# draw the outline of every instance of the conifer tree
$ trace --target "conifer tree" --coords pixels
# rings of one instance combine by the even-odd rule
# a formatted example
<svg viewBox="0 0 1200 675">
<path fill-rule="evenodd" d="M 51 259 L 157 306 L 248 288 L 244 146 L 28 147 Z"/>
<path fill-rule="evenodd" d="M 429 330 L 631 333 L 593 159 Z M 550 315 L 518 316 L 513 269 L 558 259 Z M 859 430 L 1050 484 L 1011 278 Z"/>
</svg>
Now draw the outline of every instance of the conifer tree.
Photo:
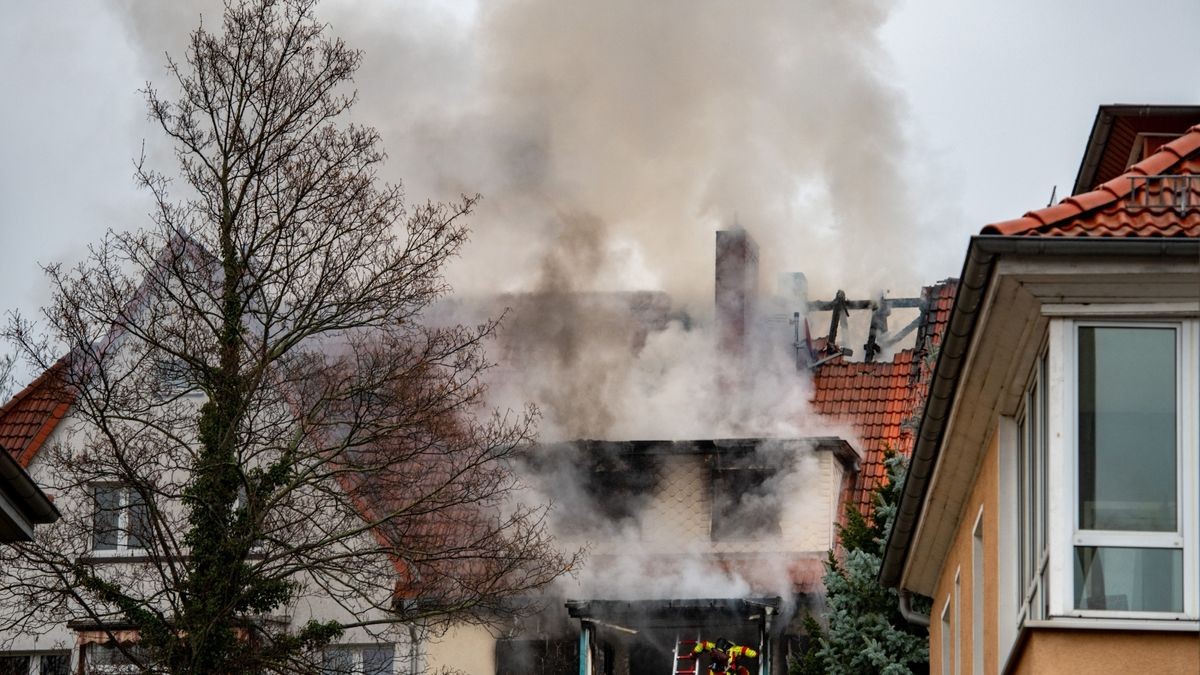
<svg viewBox="0 0 1200 675">
<path fill-rule="evenodd" d="M 909 624 L 899 612 L 897 590 L 883 587 L 878 580 L 883 550 L 894 520 L 907 468 L 903 457 L 889 452 L 885 460 L 888 480 L 874 489 L 870 518 L 865 517 L 854 505 L 847 506 L 847 524 L 838 526 L 838 535 L 843 557 L 830 550 L 825 577 L 828 628 L 823 629 L 811 615 L 805 621 L 810 640 L 808 647 L 790 669 L 791 675 L 865 675 L 870 674 L 899 675 L 928 672 L 928 634 L 925 628 Z M 926 609 L 929 601 L 918 598 L 916 607 Z"/>
</svg>

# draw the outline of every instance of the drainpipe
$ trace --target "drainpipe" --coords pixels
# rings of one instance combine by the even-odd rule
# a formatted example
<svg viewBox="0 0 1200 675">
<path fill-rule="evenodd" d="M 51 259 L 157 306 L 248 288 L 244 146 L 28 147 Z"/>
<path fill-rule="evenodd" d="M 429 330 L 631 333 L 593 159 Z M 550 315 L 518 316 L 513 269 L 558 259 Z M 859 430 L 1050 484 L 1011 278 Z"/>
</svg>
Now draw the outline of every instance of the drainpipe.
<svg viewBox="0 0 1200 675">
<path fill-rule="evenodd" d="M 911 594 L 908 590 L 902 589 L 899 592 L 899 610 L 903 618 L 910 624 L 928 628 L 930 625 L 930 616 L 914 611 L 911 606 Z"/>
<path fill-rule="evenodd" d="M 759 662 L 760 666 L 759 675 L 770 675 L 771 671 L 771 660 L 772 656 L 771 651 L 772 646 L 771 639 L 771 635 L 773 612 L 773 608 L 769 607 L 764 607 L 764 617 L 761 626 Z"/>
<path fill-rule="evenodd" d="M 592 671 L 590 642 L 591 644 L 591 627 L 585 622 L 581 622 L 581 627 L 579 641 L 579 675 L 591 675 Z"/>
</svg>

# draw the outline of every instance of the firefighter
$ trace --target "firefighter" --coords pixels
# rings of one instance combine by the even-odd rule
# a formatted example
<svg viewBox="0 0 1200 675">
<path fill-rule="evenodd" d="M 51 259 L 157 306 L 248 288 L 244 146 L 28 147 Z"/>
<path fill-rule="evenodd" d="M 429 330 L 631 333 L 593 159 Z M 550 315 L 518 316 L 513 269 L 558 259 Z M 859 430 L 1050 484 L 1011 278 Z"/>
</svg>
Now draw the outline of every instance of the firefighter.
<svg viewBox="0 0 1200 675">
<path fill-rule="evenodd" d="M 699 641 L 693 650 L 694 654 L 707 653 L 711 659 L 708 669 L 709 675 L 732 673 L 739 675 L 749 675 L 748 669 L 743 666 L 737 666 L 736 661 L 738 657 L 754 658 L 758 656 L 757 651 L 749 647 L 734 644 L 723 638 L 718 638 L 716 642 L 704 641 Z"/>
</svg>

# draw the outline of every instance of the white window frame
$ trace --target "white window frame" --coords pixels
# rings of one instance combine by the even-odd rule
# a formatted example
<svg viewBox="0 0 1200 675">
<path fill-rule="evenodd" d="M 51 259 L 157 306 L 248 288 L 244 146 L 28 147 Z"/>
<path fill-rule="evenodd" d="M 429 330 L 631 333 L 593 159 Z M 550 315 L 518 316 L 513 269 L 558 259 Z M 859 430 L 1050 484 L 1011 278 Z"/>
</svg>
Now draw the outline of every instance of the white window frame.
<svg viewBox="0 0 1200 675">
<path fill-rule="evenodd" d="M 1140 623 L 1194 621 L 1200 618 L 1200 534 L 1197 530 L 1200 507 L 1200 450 L 1197 428 L 1200 415 L 1200 378 L 1197 354 L 1200 349 L 1200 322 L 1193 318 L 1093 319 L 1083 317 L 1051 319 L 1050 361 L 1050 438 L 1048 476 L 1050 484 L 1064 487 L 1049 494 L 1050 578 L 1050 616 L 1104 620 L 1135 620 Z M 1077 356 L 1078 329 L 1083 326 L 1169 328 L 1176 330 L 1177 398 L 1177 532 L 1162 532 L 1081 531 L 1078 527 L 1078 509 Z M 1183 561 L 1183 612 L 1152 612 L 1121 610 L 1083 610 L 1074 608 L 1074 562 L 1075 546 L 1125 547 L 1182 549 Z"/>
<path fill-rule="evenodd" d="M 971 574 L 972 596 L 971 628 L 972 632 L 971 668 L 973 675 L 984 675 L 984 651 L 985 559 L 986 554 L 983 523 L 984 509 L 981 505 L 972 530 L 972 570 Z"/>
<path fill-rule="evenodd" d="M 942 609 L 940 618 L 941 644 L 941 671 L 942 675 L 951 675 L 953 659 L 951 633 L 953 629 L 951 623 L 951 609 L 952 599 L 951 594 L 948 593 Z"/>
<path fill-rule="evenodd" d="M 1015 569 L 1017 599 L 1015 605 L 1017 626 L 1045 618 L 1047 601 L 1047 568 L 1050 561 L 1050 509 L 1047 486 L 1051 484 L 1048 471 L 1050 451 L 1050 399 L 1054 395 L 1048 348 L 1042 346 L 1035 361 L 1033 372 L 1024 390 L 1020 409 L 1014 420 L 1014 456 L 1013 467 L 1015 499 L 1015 541 L 1018 558 Z M 1027 548 L 1032 550 L 1029 570 L 1025 569 Z M 1029 486 L 1025 478 L 1030 475 L 1037 477 Z M 1028 503 L 1025 498 L 1028 487 Z"/>
<path fill-rule="evenodd" d="M 961 675 L 962 662 L 961 619 L 961 567 L 956 570 L 954 579 L 953 592 L 953 671 L 954 675 Z"/>
<path fill-rule="evenodd" d="M 354 642 L 333 644 L 326 646 L 325 651 L 343 651 L 351 653 L 352 665 L 352 673 L 359 674 L 363 673 L 363 650 L 388 647 L 392 648 L 392 675 L 409 675 L 425 671 L 423 644 L 421 638 L 422 632 L 418 627 L 410 626 L 406 636 L 402 633 L 396 642 Z"/>
<path fill-rule="evenodd" d="M 144 555 L 148 549 L 144 546 L 130 546 L 129 535 L 131 530 L 132 504 L 131 494 L 135 488 L 124 484 L 108 482 L 90 483 L 88 496 L 92 510 L 92 522 L 89 534 L 91 538 L 90 557 Z M 95 497 L 95 490 L 104 488 L 116 490 L 118 494 L 116 533 L 117 540 L 114 548 L 110 549 L 97 548 L 97 526 L 95 520 L 97 505 Z"/>
<path fill-rule="evenodd" d="M 23 657 L 28 659 L 28 675 L 41 675 L 42 671 L 42 665 L 41 660 L 46 657 L 55 656 L 67 657 L 67 673 L 73 673 L 71 654 L 70 650 L 49 650 L 47 651 L 8 651 L 0 652 L 0 657 Z"/>
</svg>

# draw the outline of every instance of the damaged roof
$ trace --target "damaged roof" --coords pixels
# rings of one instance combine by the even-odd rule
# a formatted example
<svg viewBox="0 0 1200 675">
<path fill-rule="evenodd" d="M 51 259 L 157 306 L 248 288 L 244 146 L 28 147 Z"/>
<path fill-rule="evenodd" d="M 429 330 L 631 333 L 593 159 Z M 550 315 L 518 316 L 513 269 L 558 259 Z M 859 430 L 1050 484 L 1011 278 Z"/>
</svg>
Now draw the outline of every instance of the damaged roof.
<svg viewBox="0 0 1200 675">
<path fill-rule="evenodd" d="M 852 362 L 840 357 L 819 366 L 813 374 L 812 404 L 815 410 L 835 423 L 849 425 L 862 443 L 863 462 L 856 482 L 845 501 L 856 505 L 865 513 L 870 509 L 872 490 L 887 477 L 883 461 L 888 449 L 908 456 L 913 448 L 916 425 L 922 411 L 934 362 L 948 323 L 958 285 L 956 279 L 948 279 L 922 289 L 924 307 L 916 346 L 896 353 L 890 362 Z"/>
</svg>

